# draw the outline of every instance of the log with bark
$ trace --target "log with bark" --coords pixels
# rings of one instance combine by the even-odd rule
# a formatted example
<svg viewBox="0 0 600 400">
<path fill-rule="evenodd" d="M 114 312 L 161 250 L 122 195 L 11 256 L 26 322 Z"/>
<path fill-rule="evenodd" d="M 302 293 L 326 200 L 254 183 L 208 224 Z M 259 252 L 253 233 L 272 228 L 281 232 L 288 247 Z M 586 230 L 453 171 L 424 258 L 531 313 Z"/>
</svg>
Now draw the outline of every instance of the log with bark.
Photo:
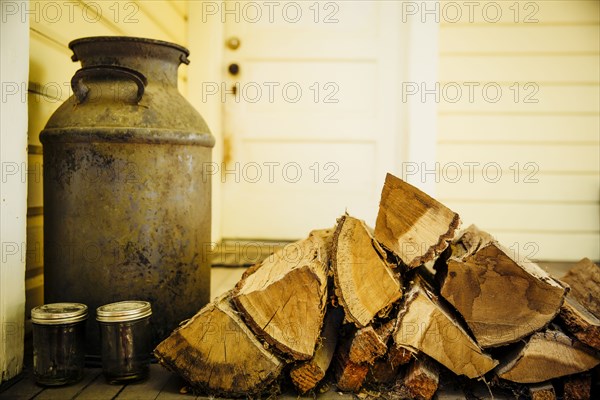
<svg viewBox="0 0 600 400">
<path fill-rule="evenodd" d="M 420 351 L 437 361 L 458 375 L 464 375 L 470 378 L 480 377 L 495 367 L 498 363 L 488 355 L 484 353 L 462 326 L 447 306 L 440 301 L 433 293 L 431 288 L 424 280 L 417 276 L 405 298 L 404 303 L 398 314 L 397 328 L 394 334 L 394 341 L 396 346 L 406 348 L 414 352 Z"/>
<path fill-rule="evenodd" d="M 568 294 L 561 308 L 558 320 L 564 326 L 567 331 L 583 343 L 597 350 L 600 350 L 600 320 L 580 304 L 574 297 Z"/>
<path fill-rule="evenodd" d="M 524 383 L 538 383 L 561 377 L 586 371 L 594 367 L 600 363 L 600 357 L 587 347 L 575 341 L 559 330 L 550 329 L 533 334 L 525 344 L 521 345 L 505 358 L 495 371 L 499 377 L 513 382 Z"/>
<path fill-rule="evenodd" d="M 206 306 L 170 336 L 158 345 L 154 352 L 160 363 L 178 374 L 193 386 L 210 393 L 235 397 L 259 393 L 266 389 L 268 385 L 278 378 L 285 363 L 262 345 L 232 307 L 229 292 Z"/>
<path fill-rule="evenodd" d="M 401 261 L 409 267 L 413 268 L 433 260 L 447 248 L 460 222 L 458 215 L 437 201 L 415 187 L 390 174 L 387 174 L 382 192 L 375 229 L 375 236 L 380 243 L 399 257 Z"/>
<path fill-rule="evenodd" d="M 307 360 L 312 358 L 321 331 L 327 300 L 328 253 L 331 242 L 331 230 L 312 231 L 307 239 L 289 244 L 256 266 L 250 268 L 234 288 L 233 301 L 247 323 L 257 336 L 287 355 L 297 360 Z"/>
<path fill-rule="evenodd" d="M 500 346 L 515 342 L 545 327 L 557 315 L 563 302 L 566 289 L 534 263 L 524 259 L 519 259 L 508 249 L 498 243 L 488 233 L 481 231 L 472 225 L 460 234 L 452 245 L 452 253 L 445 268 L 439 263 L 438 278 L 441 282 L 441 295 L 452 304 L 463 317 L 479 345 L 484 348 Z"/>
<path fill-rule="evenodd" d="M 369 229 L 364 222 L 347 215 L 340 217 L 333 239 L 332 260 L 332 268 L 334 275 L 337 296 L 345 311 L 347 320 L 352 322 L 359 327 L 365 327 L 372 321 L 375 316 L 389 310 L 390 306 L 402 296 L 402 285 L 397 275 L 386 261 L 385 252 L 371 234 Z"/>
</svg>

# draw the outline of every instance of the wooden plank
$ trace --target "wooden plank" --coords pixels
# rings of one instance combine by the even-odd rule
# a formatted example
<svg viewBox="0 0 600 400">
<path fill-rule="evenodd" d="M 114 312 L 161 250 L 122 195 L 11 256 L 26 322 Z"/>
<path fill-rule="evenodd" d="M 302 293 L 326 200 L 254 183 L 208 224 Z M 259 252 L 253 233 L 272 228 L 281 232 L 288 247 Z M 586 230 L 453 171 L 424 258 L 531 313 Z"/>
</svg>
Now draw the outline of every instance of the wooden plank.
<svg viewBox="0 0 600 400">
<path fill-rule="evenodd" d="M 485 82 L 530 82 L 547 83 L 551 82 L 572 83 L 599 82 L 600 59 L 595 55 L 583 55 L 553 56 L 547 55 L 539 56 L 519 55 L 479 56 L 474 55 L 466 56 L 458 55 L 456 56 L 440 56 L 439 78 L 441 82 L 458 82 L 462 81 L 487 83 Z"/>
<path fill-rule="evenodd" d="M 91 370 L 85 370 L 85 377 L 79 382 L 73 385 L 58 387 L 51 387 L 47 388 L 37 396 L 34 398 L 37 400 L 60 400 L 76 398 L 81 393 L 91 384 L 100 377 L 101 373 L 100 369 L 95 369 Z"/>
<path fill-rule="evenodd" d="M 555 84 L 539 82 L 520 82 L 516 85 L 512 82 L 497 82 L 475 82 L 471 88 L 463 82 L 453 82 L 441 83 L 437 86 L 419 86 L 419 92 L 413 95 L 414 87 L 405 87 L 403 96 L 408 99 L 417 99 L 430 102 L 439 102 L 438 112 L 471 112 L 475 113 L 492 112 L 537 113 L 571 112 L 580 113 L 597 113 L 600 108 L 597 83 L 583 84 Z M 435 90 L 438 97 L 433 94 L 427 94 L 426 90 Z"/>
<path fill-rule="evenodd" d="M 193 399 L 196 397 L 191 392 L 191 391 L 187 393 L 187 396 L 183 396 L 182 389 L 188 385 L 185 381 L 175 374 L 170 374 L 170 377 L 160 392 L 158 396 L 155 400 L 178 400 Z"/>
<path fill-rule="evenodd" d="M 29 70 L 30 68 L 29 80 L 40 84 L 42 94 L 54 99 L 57 98 L 65 100 L 69 97 L 71 92 L 70 81 L 76 70 L 80 67 L 78 63 L 74 63 L 70 58 L 72 52 L 65 46 L 60 45 L 32 29 L 30 39 L 30 57 Z M 56 108 L 62 102 L 57 100 L 49 100 Z M 38 101 L 49 101 L 41 97 Z"/>
<path fill-rule="evenodd" d="M 28 143 L 31 145 L 41 145 L 39 139 L 39 135 L 49 118 L 62 102 L 68 96 L 67 89 L 70 90 L 70 87 L 62 86 L 60 92 L 64 99 L 55 99 L 36 93 L 28 93 L 27 99 L 28 103 Z M 43 91 L 55 93 L 58 93 L 57 88 L 59 86 L 52 84 L 47 86 Z"/>
<path fill-rule="evenodd" d="M 537 202 L 576 203 L 593 203 L 597 204 L 600 200 L 600 193 L 598 186 L 599 174 L 580 174 L 576 173 L 568 174 L 536 172 L 532 168 L 528 170 L 516 171 L 517 170 L 503 171 L 502 179 L 497 182 L 487 182 L 481 178 L 469 183 L 469 170 L 460 170 L 461 178 L 458 182 L 453 182 L 455 175 L 441 173 L 440 183 L 436 185 L 436 195 L 442 202 L 466 200 L 473 201 L 494 201 L 499 202 L 514 201 Z"/>
<path fill-rule="evenodd" d="M 562 173 L 573 172 L 592 172 L 596 173 L 600 171 L 600 153 L 598 145 L 567 145 L 561 146 L 538 144 L 523 144 L 519 145 L 511 144 L 504 145 L 500 144 L 462 144 L 440 144 L 437 149 L 440 168 L 456 164 L 468 169 L 468 163 L 478 163 L 472 165 L 480 170 L 486 167 L 489 174 L 488 179 L 493 180 L 497 177 L 493 173 L 499 168 L 508 171 L 518 162 L 521 169 L 526 163 L 531 163 L 538 172 L 558 172 Z M 426 166 L 431 170 L 435 166 Z"/>
<path fill-rule="evenodd" d="M 124 387 L 124 385 L 120 385 L 108 384 L 102 374 L 101 375 L 73 399 L 82 400 L 90 400 L 109 399 L 113 399 Z M 99 371 L 99 369 L 95 369 L 94 371 Z"/>
<path fill-rule="evenodd" d="M 598 3 L 594 1 L 577 1 L 561 0 L 534 2 L 522 1 L 516 2 L 502 1 L 498 2 L 490 1 L 480 1 L 467 5 L 466 3 L 449 0 L 442 0 L 439 8 L 442 25 L 471 24 L 490 24 L 492 20 L 499 20 L 494 24 L 521 24 L 526 25 L 595 23 L 599 21 Z M 457 22 L 452 22 L 457 19 L 456 15 L 461 15 Z M 496 18 L 496 9 L 501 10 Z M 456 12 L 458 6 L 461 14 Z"/>
<path fill-rule="evenodd" d="M 577 115 L 545 114 L 541 115 L 529 114 L 499 115 L 495 114 L 481 115 L 470 115 L 442 114 L 438 116 L 439 133 L 438 142 L 452 141 L 499 142 L 538 142 L 571 143 L 579 142 L 586 143 L 593 142 L 597 144 L 600 140 L 600 119 L 595 112 L 593 115 Z"/>
<path fill-rule="evenodd" d="M 520 232 L 512 230 L 505 231 L 491 231 L 493 236 L 508 247 L 512 248 L 526 256 L 538 260 L 569 261 L 578 261 L 584 256 L 594 259 L 600 259 L 600 251 L 598 244 L 600 241 L 600 234 L 596 233 L 576 233 L 554 232 L 545 232 L 532 230 Z M 480 223 L 480 228 L 490 231 L 489 228 Z"/>
<path fill-rule="evenodd" d="M 0 400 L 28 400 L 32 399 L 45 390 L 45 388 L 37 385 L 32 377 L 27 372 L 23 372 L 19 377 L 14 378 L 16 381 L 7 389 L 1 392 L 0 393 Z M 7 385 L 8 382 L 4 382 L 3 386 Z"/>
<path fill-rule="evenodd" d="M 515 231 L 532 229 L 538 231 L 582 232 L 595 233 L 599 232 L 600 210 L 597 203 L 572 204 L 564 203 L 549 204 L 530 202 L 532 203 L 508 202 L 480 202 L 460 200 L 439 199 L 445 204 L 459 214 L 465 226 L 474 223 L 487 226 L 491 230 L 515 230 Z"/>
<path fill-rule="evenodd" d="M 135 1 L 135 4 L 139 7 L 139 11 L 145 14 L 144 22 L 147 17 L 147 23 L 151 23 L 159 30 L 168 37 L 170 41 L 186 46 L 187 42 L 187 25 L 181 15 L 170 5 L 168 1 L 155 1 L 151 2 L 145 1 Z"/>
<path fill-rule="evenodd" d="M 579 26 L 561 25 L 539 25 L 495 26 L 490 24 L 485 26 L 473 25 L 443 25 L 440 29 L 440 50 L 442 55 L 449 53 L 499 53 L 520 54 L 525 53 L 530 54 L 557 53 L 565 54 L 582 53 L 598 53 L 600 46 L 600 25 L 583 25 Z"/>
<path fill-rule="evenodd" d="M 150 367 L 150 373 L 149 377 L 146 381 L 139 383 L 134 383 L 126 385 L 124 389 L 119 394 L 117 398 L 119 400 L 140 400 L 153 399 L 157 397 L 172 376 L 172 373 L 171 373 L 157 364 L 152 364 Z"/>
<path fill-rule="evenodd" d="M 43 249 L 44 245 L 43 240 L 43 215 L 36 215 L 38 216 L 28 217 L 27 222 L 27 236 L 26 261 L 26 271 L 37 269 L 43 267 Z"/>
</svg>

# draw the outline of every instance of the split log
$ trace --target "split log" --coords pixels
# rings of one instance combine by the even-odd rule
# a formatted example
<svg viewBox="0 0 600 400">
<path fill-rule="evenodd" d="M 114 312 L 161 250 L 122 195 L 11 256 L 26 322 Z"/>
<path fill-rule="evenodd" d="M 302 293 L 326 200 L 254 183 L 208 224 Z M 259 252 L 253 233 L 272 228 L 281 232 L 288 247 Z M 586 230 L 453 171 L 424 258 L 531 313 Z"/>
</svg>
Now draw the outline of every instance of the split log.
<svg viewBox="0 0 600 400">
<path fill-rule="evenodd" d="M 588 311 L 576 300 L 569 294 L 566 298 L 561 308 L 559 316 L 559 320 L 569 333 L 570 333 L 583 343 L 597 350 L 600 350 L 600 320 Z"/>
<path fill-rule="evenodd" d="M 391 327 L 389 323 L 377 330 L 370 326 L 360 329 L 354 334 L 349 351 L 349 360 L 355 363 L 364 363 L 373 364 L 376 359 L 385 355 L 387 351 L 387 341 L 392 332 L 394 326 L 392 322 Z"/>
<path fill-rule="evenodd" d="M 307 360 L 312 358 L 321 331 L 327 298 L 328 251 L 329 243 L 327 238 L 331 234 L 331 230 L 313 232 L 307 239 L 287 245 L 256 266 L 249 269 L 235 287 L 233 297 L 233 302 L 255 334 L 282 352 L 297 360 Z"/>
<path fill-rule="evenodd" d="M 441 283 L 441 295 L 452 304 L 463 317 L 475 337 L 478 344 L 483 348 L 495 347 L 513 343 L 545 327 L 558 313 L 563 302 L 566 289 L 534 263 L 524 259 L 520 260 L 513 256 L 513 252 L 496 242 L 491 236 L 472 225 L 464 231 L 452 246 L 452 254 L 447 263 L 447 267 L 438 269 L 438 279 Z"/>
<path fill-rule="evenodd" d="M 296 388 L 302 393 L 305 393 L 312 389 L 324 378 L 332 360 L 338 340 L 339 331 L 344 319 L 344 315 L 341 308 L 330 308 L 326 314 L 321 335 L 321 341 L 315 352 L 314 357 L 308 361 L 304 361 L 299 363 L 291 369 L 290 374 L 291 379 Z"/>
<path fill-rule="evenodd" d="M 388 173 L 383 187 L 375 229 L 375 237 L 385 247 L 397 255 L 408 267 L 413 268 L 425 263 L 434 259 L 448 247 L 460 222 L 458 215 L 437 201 L 415 187 Z"/>
<path fill-rule="evenodd" d="M 563 400 L 587 400 L 591 399 L 592 381 L 591 374 L 588 373 L 584 374 L 579 374 L 565 377 L 563 380 Z"/>
<path fill-rule="evenodd" d="M 556 394 L 553 385 L 550 383 L 543 383 L 541 384 L 529 385 L 529 393 L 532 400 L 556 400 Z"/>
<path fill-rule="evenodd" d="M 393 382 L 396 378 L 400 370 L 400 366 L 407 364 L 413 357 L 413 352 L 407 349 L 397 347 L 392 343 L 388 348 L 386 354 L 382 357 L 374 360 L 374 362 L 370 369 L 367 377 L 367 381 L 379 384 Z M 397 320 L 394 319 L 385 324 L 377 330 L 376 330 L 385 343 L 387 342 L 392 335 L 396 328 Z"/>
<path fill-rule="evenodd" d="M 241 396 L 260 393 L 280 375 L 284 364 L 280 359 L 267 350 L 247 327 L 232 307 L 230 301 L 229 292 L 206 306 L 157 346 L 154 352 L 160 363 L 178 374 L 193 386 L 214 395 Z"/>
<path fill-rule="evenodd" d="M 587 258 L 584 258 L 577 263 L 560 279 L 571 287 L 571 292 L 574 298 L 578 301 L 590 312 L 600 319 L 600 267 Z"/>
<path fill-rule="evenodd" d="M 339 220 L 333 239 L 332 262 L 336 291 L 339 300 L 344 308 L 347 320 L 354 323 L 358 327 L 366 327 L 378 313 L 382 313 L 389 309 L 392 304 L 402 296 L 402 287 L 400 281 L 385 260 L 385 252 L 374 239 L 364 222 L 344 214 Z"/>
<path fill-rule="evenodd" d="M 483 352 L 459 323 L 452 315 L 449 309 L 433 294 L 428 286 L 418 275 L 405 298 L 403 306 L 399 312 L 397 329 L 393 336 L 396 346 L 408 348 L 413 351 L 421 351 L 448 368 L 456 374 L 474 378 L 481 376 L 496 366 L 497 362 Z"/>
<path fill-rule="evenodd" d="M 351 361 L 349 356 L 352 343 L 353 336 L 343 340 L 338 347 L 338 348 L 334 357 L 334 369 L 336 385 L 339 390 L 344 391 L 358 392 L 361 388 L 369 371 L 369 364 L 365 363 L 356 363 Z"/>
<path fill-rule="evenodd" d="M 390 399 L 407 399 L 430 400 L 434 395 L 438 388 L 439 382 L 439 370 L 436 364 L 425 356 L 420 355 L 412 361 L 405 375 L 398 379 L 390 395 Z"/>
<path fill-rule="evenodd" d="M 556 330 L 548 330 L 533 334 L 527 343 L 518 348 L 503 361 L 496 371 L 499 377 L 513 382 L 524 383 L 537 383 L 568 375 L 587 371 L 600 363 L 600 357 L 592 353 L 560 331 Z"/>
</svg>

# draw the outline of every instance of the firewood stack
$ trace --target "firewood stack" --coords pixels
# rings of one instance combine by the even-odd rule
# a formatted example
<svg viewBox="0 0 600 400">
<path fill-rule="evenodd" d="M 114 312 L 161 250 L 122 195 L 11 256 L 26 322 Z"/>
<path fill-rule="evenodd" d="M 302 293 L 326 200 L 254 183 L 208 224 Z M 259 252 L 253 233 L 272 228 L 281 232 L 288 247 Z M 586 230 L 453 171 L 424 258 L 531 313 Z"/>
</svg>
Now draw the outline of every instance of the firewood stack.
<svg viewBox="0 0 600 400">
<path fill-rule="evenodd" d="M 291 382 L 299 393 L 314 391 L 331 382 L 340 391 L 378 390 L 384 399 L 432 399 L 443 379 L 460 385 L 485 384 L 489 390 L 508 388 L 533 399 L 588 398 L 596 372 L 586 372 L 600 364 L 600 269 L 585 258 L 561 280 L 555 279 L 529 260 L 520 259 L 486 233 L 472 226 L 458 234 L 459 215 L 419 190 L 388 173 L 383 189 L 375 231 L 353 216 L 343 214 L 334 228 L 314 231 L 305 239 L 288 245 L 248 270 L 233 289 L 206 306 L 154 349 L 161 363 L 184 378 L 191 386 L 206 394 L 234 397 L 277 393 L 281 386 Z"/>
</svg>

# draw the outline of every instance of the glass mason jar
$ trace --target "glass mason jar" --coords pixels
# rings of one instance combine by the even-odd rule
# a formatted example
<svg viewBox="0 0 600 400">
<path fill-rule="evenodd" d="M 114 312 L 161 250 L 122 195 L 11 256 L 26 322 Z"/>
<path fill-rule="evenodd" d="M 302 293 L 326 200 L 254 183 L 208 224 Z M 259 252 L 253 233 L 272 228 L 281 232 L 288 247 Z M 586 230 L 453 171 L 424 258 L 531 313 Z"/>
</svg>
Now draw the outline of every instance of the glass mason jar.
<svg viewBox="0 0 600 400">
<path fill-rule="evenodd" d="M 85 357 L 85 335 L 87 315 L 87 306 L 79 303 L 53 303 L 36 307 L 31 310 L 33 338 L 33 372 L 37 383 L 42 385 L 51 386 L 63 385 L 78 382 L 83 376 Z"/>
<path fill-rule="evenodd" d="M 97 310 L 96 318 L 100 326 L 101 353 L 103 373 L 108 383 L 121 383 L 146 379 L 148 376 L 152 345 L 150 318 L 152 312 L 150 303 L 145 301 L 122 301 L 101 306 Z"/>
</svg>

